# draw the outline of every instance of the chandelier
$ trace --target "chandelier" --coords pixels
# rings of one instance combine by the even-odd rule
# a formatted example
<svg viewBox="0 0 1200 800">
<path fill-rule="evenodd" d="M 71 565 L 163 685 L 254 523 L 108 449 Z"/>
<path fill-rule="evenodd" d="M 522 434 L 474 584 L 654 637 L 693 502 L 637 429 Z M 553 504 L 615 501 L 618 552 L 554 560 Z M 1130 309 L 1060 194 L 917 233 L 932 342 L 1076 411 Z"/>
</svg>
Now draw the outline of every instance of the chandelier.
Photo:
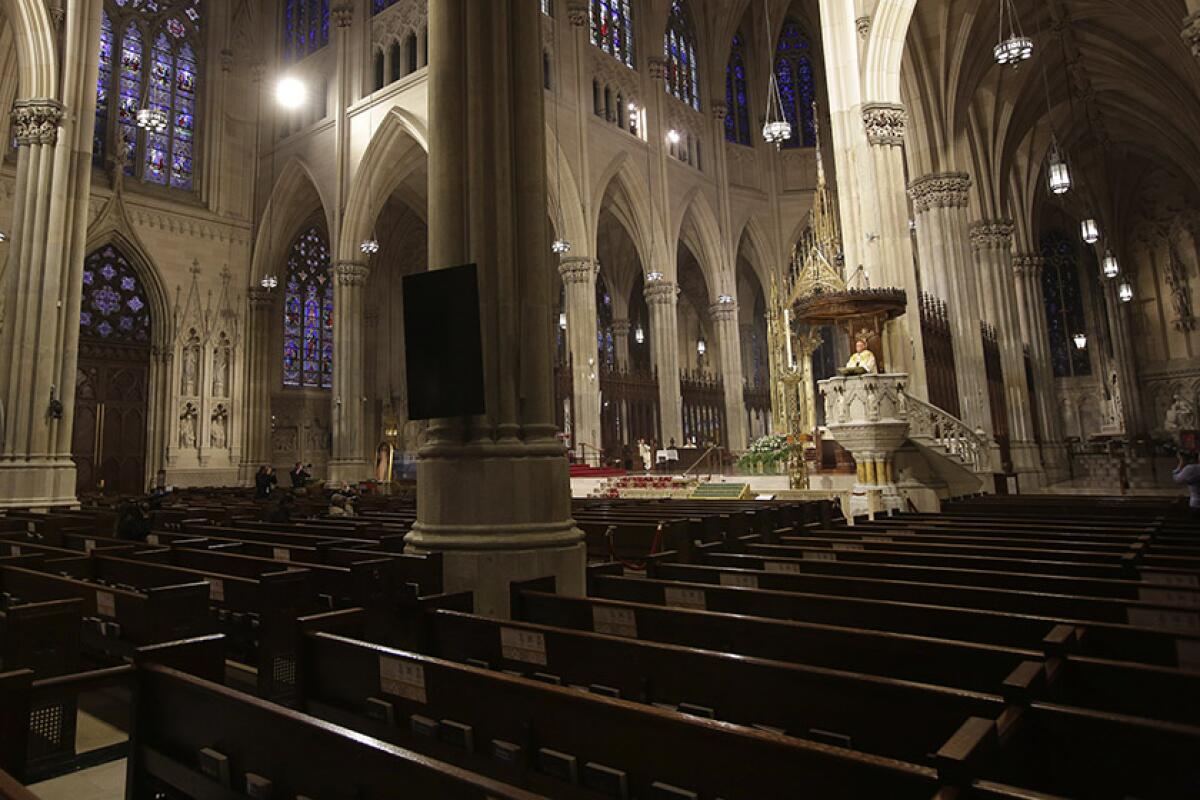
<svg viewBox="0 0 1200 800">
<path fill-rule="evenodd" d="M 705 339 L 701 338 L 697 341 L 696 349 L 699 356 L 704 356 L 707 350 L 707 345 Z"/>
<path fill-rule="evenodd" d="M 640 324 L 635 328 L 634 337 L 637 344 L 644 344 L 645 340 L 645 334 L 644 330 Z"/>
<path fill-rule="evenodd" d="M 1048 157 L 1048 183 L 1051 192 L 1056 195 L 1062 195 L 1069 192 L 1072 186 L 1072 180 L 1069 167 L 1062 153 L 1056 136 L 1052 133 L 1050 149 Z"/>
<path fill-rule="evenodd" d="M 1097 221 L 1093 218 L 1089 218 L 1081 221 L 1081 234 L 1083 241 L 1089 244 L 1095 244 L 1100 238 L 1099 230 Z"/>
<path fill-rule="evenodd" d="M 1107 250 L 1103 258 L 1102 265 L 1103 273 L 1106 278 L 1116 278 L 1120 273 L 1120 268 L 1118 260 L 1111 250 Z"/>
<path fill-rule="evenodd" d="M 1001 66 L 1010 65 L 1014 68 L 1019 67 L 1020 63 L 1032 57 L 1033 51 L 1033 41 L 1022 32 L 1012 0 L 999 0 L 999 31 L 998 42 L 993 49 L 995 61 Z"/>
<path fill-rule="evenodd" d="M 571 243 L 564 238 L 557 238 L 552 243 L 551 248 L 553 253 L 561 255 L 570 252 L 571 248 Z"/>
<path fill-rule="evenodd" d="M 276 276 L 268 273 L 263 276 L 260 280 L 260 286 L 269 291 L 275 289 L 278 285 L 278 280 Z"/>
<path fill-rule="evenodd" d="M 567 316 L 565 312 L 560 312 L 558 320 L 558 324 L 560 329 L 565 331 L 567 327 Z"/>
<path fill-rule="evenodd" d="M 783 142 L 792 138 L 792 127 L 784 115 L 782 101 L 774 66 L 768 56 L 768 72 L 769 76 L 768 99 L 765 120 L 762 132 L 763 137 L 766 142 L 780 148 Z M 769 9 L 769 3 L 766 14 L 767 42 L 771 41 L 771 29 Z"/>
<path fill-rule="evenodd" d="M 1124 281 L 1119 286 L 1118 291 L 1118 295 L 1121 302 L 1128 303 L 1132 301 L 1134 294 L 1132 285 L 1128 281 Z"/>
<path fill-rule="evenodd" d="M 1073 339 L 1075 346 L 1078 350 L 1084 350 L 1087 345 L 1087 335 L 1081 332 L 1074 335 Z"/>
<path fill-rule="evenodd" d="M 379 252 L 380 248 L 380 243 L 375 238 L 369 238 L 360 243 L 359 248 L 361 252 L 367 255 L 372 255 Z"/>
<path fill-rule="evenodd" d="M 141 108 L 136 113 L 136 123 L 137 127 L 152 133 L 161 133 L 165 132 L 168 126 L 167 113 L 160 108 Z"/>
</svg>

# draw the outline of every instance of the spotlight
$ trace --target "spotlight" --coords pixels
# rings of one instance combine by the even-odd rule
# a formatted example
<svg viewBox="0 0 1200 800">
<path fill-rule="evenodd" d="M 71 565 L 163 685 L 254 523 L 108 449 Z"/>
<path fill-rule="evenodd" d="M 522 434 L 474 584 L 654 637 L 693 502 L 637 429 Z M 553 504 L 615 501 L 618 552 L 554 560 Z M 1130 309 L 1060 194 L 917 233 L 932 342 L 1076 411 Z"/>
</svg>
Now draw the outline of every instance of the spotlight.
<svg viewBox="0 0 1200 800">
<path fill-rule="evenodd" d="M 280 79 L 276 85 L 275 93 L 277 102 L 284 108 L 292 110 L 299 108 L 305 103 L 307 90 L 303 82 L 293 77 L 285 77 Z"/>
</svg>

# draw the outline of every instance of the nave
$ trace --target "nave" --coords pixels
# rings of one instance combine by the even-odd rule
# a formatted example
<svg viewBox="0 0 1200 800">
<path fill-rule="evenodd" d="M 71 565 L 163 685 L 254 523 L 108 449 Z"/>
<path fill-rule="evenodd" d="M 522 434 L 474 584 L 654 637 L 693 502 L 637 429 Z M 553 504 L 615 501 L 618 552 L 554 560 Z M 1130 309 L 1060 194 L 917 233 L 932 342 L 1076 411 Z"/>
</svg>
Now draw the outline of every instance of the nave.
<svg viewBox="0 0 1200 800">
<path fill-rule="evenodd" d="M 470 592 L 443 592 L 441 555 L 401 554 L 403 536 L 416 519 L 412 499 L 363 495 L 355 517 L 327 516 L 324 492 L 297 496 L 291 522 L 262 522 L 265 508 L 235 489 L 179 492 L 153 515 L 144 542 L 112 538 L 112 508 L 0 517 L 1 644 L 0 798 L 58 797 L 71 780 L 124 758 L 127 798 L 325 797 L 568 798 L 864 798 L 1191 797 L 1200 789 L 1200 545 L 1183 506 L 1135 498 L 964 498 L 937 515 L 910 513 L 848 520 L 829 502 L 576 500 L 572 511 L 587 539 L 587 593 L 557 593 L 553 577 L 512 582 L 510 620 L 478 615 Z M 85 732 L 103 726 L 119 734 L 104 748 L 85 750 Z"/>
</svg>

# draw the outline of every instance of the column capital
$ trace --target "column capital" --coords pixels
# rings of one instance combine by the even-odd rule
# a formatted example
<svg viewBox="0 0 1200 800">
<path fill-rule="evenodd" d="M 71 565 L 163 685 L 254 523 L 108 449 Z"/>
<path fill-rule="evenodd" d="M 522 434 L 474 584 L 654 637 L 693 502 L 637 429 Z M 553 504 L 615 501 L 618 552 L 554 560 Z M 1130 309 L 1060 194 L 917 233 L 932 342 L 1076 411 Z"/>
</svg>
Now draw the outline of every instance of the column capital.
<svg viewBox="0 0 1200 800">
<path fill-rule="evenodd" d="M 590 17 L 589 0 L 570 0 L 566 3 L 567 11 L 567 16 L 571 25 L 577 27 L 583 27 L 589 25 L 590 21 Z"/>
<path fill-rule="evenodd" d="M 855 20 L 857 33 L 861 39 L 866 40 L 869 36 L 872 25 L 872 20 L 871 16 L 860 16 Z"/>
<path fill-rule="evenodd" d="M 674 282 L 659 280 L 645 284 L 643 292 L 645 301 L 648 306 L 661 305 L 675 305 L 679 289 Z"/>
<path fill-rule="evenodd" d="M 647 58 L 648 69 L 648 73 L 653 80 L 664 80 L 667 70 L 669 62 L 666 58 L 659 56 Z"/>
<path fill-rule="evenodd" d="M 57 143 L 58 130 L 64 115 L 64 107 L 62 103 L 50 98 L 34 98 L 15 101 L 11 115 L 17 145 L 46 144 L 53 145 Z"/>
<path fill-rule="evenodd" d="M 630 320 L 626 319 L 613 319 L 611 325 L 614 336 L 628 336 L 632 328 L 632 324 Z"/>
<path fill-rule="evenodd" d="M 356 262 L 340 262 L 333 267 L 333 271 L 337 285 L 348 287 L 356 287 L 364 285 L 369 275 L 369 268 L 364 264 Z"/>
<path fill-rule="evenodd" d="M 331 9 L 331 16 L 336 27 L 341 28 L 349 27 L 352 23 L 354 10 L 352 4 L 348 3 L 344 3 L 336 6 Z"/>
<path fill-rule="evenodd" d="M 903 144 L 907 120 L 907 112 L 901 104 L 872 103 L 862 106 L 862 118 L 869 144 L 880 146 L 899 146 Z"/>
<path fill-rule="evenodd" d="M 728 109 L 724 102 L 714 102 L 711 107 L 711 111 L 713 119 L 721 123 L 727 117 Z"/>
<path fill-rule="evenodd" d="M 223 48 L 219 53 L 220 68 L 222 72 L 230 72 L 234 64 L 235 56 L 234 51 L 228 48 Z"/>
<path fill-rule="evenodd" d="M 1182 30 L 1182 37 L 1185 41 L 1190 46 L 1193 56 L 1200 58 L 1200 10 L 1197 10 L 1184 19 L 1184 26 Z"/>
<path fill-rule="evenodd" d="M 736 302 L 718 302 L 710 305 L 709 310 L 710 317 L 715 323 L 726 322 L 737 322 L 738 306 Z"/>
<path fill-rule="evenodd" d="M 972 178 L 966 173 L 956 172 L 930 174 L 916 179 L 910 183 L 908 191 L 914 203 L 915 210 L 919 213 L 935 208 L 944 208 L 967 207 Z"/>
<path fill-rule="evenodd" d="M 273 295 L 272 291 L 264 288 L 256 287 L 250 289 L 247 293 L 248 300 L 252 311 L 267 309 L 273 307 Z"/>
<path fill-rule="evenodd" d="M 594 283 L 600 266 L 594 259 L 584 256 L 566 256 L 561 259 L 558 270 L 563 282 L 567 284 Z"/>
<path fill-rule="evenodd" d="M 1041 273 L 1045 263 L 1045 258 L 1039 255 L 1025 254 L 1016 254 L 1013 259 L 1013 266 L 1014 272 L 1018 278 L 1027 278 L 1040 279 Z"/>
<path fill-rule="evenodd" d="M 1011 222 L 994 220 L 990 221 L 980 221 L 970 224 L 970 239 L 973 250 L 978 251 L 986 249 L 994 249 L 1006 251 L 1011 249 L 1014 227 Z"/>
</svg>

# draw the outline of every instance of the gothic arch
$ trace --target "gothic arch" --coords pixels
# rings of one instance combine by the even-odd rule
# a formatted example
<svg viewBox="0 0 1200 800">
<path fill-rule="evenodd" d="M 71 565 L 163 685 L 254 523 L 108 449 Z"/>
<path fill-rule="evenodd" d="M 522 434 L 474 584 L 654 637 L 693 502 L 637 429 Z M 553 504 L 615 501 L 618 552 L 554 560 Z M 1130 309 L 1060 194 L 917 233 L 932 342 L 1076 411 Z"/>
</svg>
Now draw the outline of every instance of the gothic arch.
<svg viewBox="0 0 1200 800">
<path fill-rule="evenodd" d="M 173 334 L 172 310 L 167 290 L 153 260 L 128 220 L 122 200 L 122 194 L 118 192 L 110 200 L 98 218 L 88 228 L 85 250 L 85 257 L 106 245 L 111 245 L 119 251 L 133 269 L 145 290 L 150 307 L 151 329 L 151 343 L 154 348 L 170 348 Z"/>
<path fill-rule="evenodd" d="M 736 258 L 743 253 L 743 243 L 747 244 L 745 260 L 751 267 L 757 279 L 765 292 L 769 291 L 771 277 L 774 272 L 771 255 L 772 251 L 768 244 L 768 240 L 757 218 L 752 217 L 747 220 L 734 244 L 735 250 L 734 256 L 736 265 Z"/>
<path fill-rule="evenodd" d="M 593 253 L 595 248 L 594 227 L 589 225 L 585 217 L 582 197 L 579 187 L 570 167 L 570 162 L 554 134 L 553 127 L 547 123 L 545 132 L 547 144 L 546 153 L 546 178 L 548 207 L 547 212 L 551 220 L 557 224 L 555 216 L 558 208 L 562 209 L 562 222 L 564 230 L 555 232 L 560 236 L 565 236 L 581 254 Z"/>
<path fill-rule="evenodd" d="M 292 157 L 284 166 L 264 207 L 254 247 L 251 276 L 255 282 L 264 274 L 274 274 L 281 264 L 298 228 L 316 212 L 320 213 L 327 231 L 334 230 L 327 211 L 329 207 L 308 165 L 298 157 Z"/>
<path fill-rule="evenodd" d="M 650 202 L 644 177 L 640 176 L 632 164 L 628 153 L 622 152 L 614 157 L 596 181 L 596 192 L 592 206 L 594 212 L 589 223 L 589 231 L 598 232 L 600 216 L 605 207 L 605 198 L 612 198 L 608 209 L 624 228 L 636 247 L 643 271 L 648 270 L 651 263 Z"/>
<path fill-rule="evenodd" d="M 58 97 L 59 88 L 56 34 L 45 3 L 40 0 L 3 0 L 4 14 L 12 28 L 18 57 L 20 98 L 25 99 Z"/>
<path fill-rule="evenodd" d="M 694 187 L 685 197 L 678 220 L 673 226 L 674 234 L 670 240 L 670 264 L 673 272 L 676 267 L 678 256 L 678 244 L 682 241 L 693 252 L 699 264 L 711 295 L 710 302 L 716 302 L 717 296 L 723 293 L 733 294 L 734 286 L 728 284 L 735 279 L 731 275 L 725 276 L 721 267 L 723 263 L 720 230 L 715 215 L 699 187 Z"/>
<path fill-rule="evenodd" d="M 910 22 L 918 0 L 880 0 L 871 21 L 871 29 L 867 44 L 865 58 L 863 103 L 901 103 L 900 81 L 901 65 Z"/>
</svg>

